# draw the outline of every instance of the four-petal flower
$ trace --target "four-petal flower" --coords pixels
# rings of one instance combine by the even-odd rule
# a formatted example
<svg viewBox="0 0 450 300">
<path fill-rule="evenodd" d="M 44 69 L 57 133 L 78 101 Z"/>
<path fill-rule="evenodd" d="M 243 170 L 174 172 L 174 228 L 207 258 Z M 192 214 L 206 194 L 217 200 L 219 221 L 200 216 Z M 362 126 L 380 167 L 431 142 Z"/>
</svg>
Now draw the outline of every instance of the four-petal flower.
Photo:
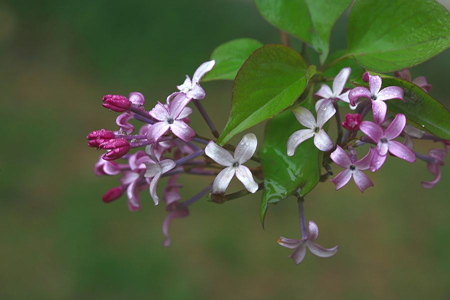
<svg viewBox="0 0 450 300">
<path fill-rule="evenodd" d="M 177 86 L 178 90 L 186 95 L 190 99 L 194 99 L 199 100 L 205 98 L 205 92 L 199 83 L 202 77 L 207 73 L 212 70 L 215 64 L 215 60 L 211 60 L 201 64 L 194 74 L 192 80 L 190 78 L 187 74 L 186 79 L 182 85 Z"/>
<path fill-rule="evenodd" d="M 351 72 L 351 68 L 347 67 L 342 69 L 339 73 L 333 80 L 332 90 L 328 85 L 322 84 L 320 89 L 316 93 L 315 95 L 323 98 L 316 102 L 315 108 L 317 112 L 322 104 L 328 105 L 337 100 L 341 100 L 347 103 L 351 103 L 348 97 L 349 91 L 342 93 L 349 76 Z M 349 106 L 354 110 L 357 106 Z"/>
</svg>

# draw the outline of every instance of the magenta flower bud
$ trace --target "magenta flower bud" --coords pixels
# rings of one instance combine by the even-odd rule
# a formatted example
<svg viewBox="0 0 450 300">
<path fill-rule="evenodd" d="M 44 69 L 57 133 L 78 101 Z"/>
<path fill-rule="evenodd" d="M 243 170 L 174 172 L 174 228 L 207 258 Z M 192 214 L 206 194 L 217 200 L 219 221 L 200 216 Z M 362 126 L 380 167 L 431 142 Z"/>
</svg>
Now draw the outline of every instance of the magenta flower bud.
<svg viewBox="0 0 450 300">
<path fill-rule="evenodd" d="M 359 130 L 359 127 L 362 121 L 361 116 L 357 113 L 353 114 L 346 114 L 346 117 L 344 122 L 342 122 L 342 126 L 346 129 L 350 131 L 355 131 Z"/>
<path fill-rule="evenodd" d="M 120 186 L 112 188 L 105 193 L 102 198 L 102 200 L 104 203 L 108 203 L 113 201 L 121 197 L 124 191 L 124 189 Z"/>
<path fill-rule="evenodd" d="M 142 93 L 137 92 L 133 92 L 129 94 L 129 101 L 134 105 L 139 106 L 143 106 L 145 103 L 145 99 Z"/>
<path fill-rule="evenodd" d="M 108 140 L 116 138 L 113 132 L 105 129 L 100 129 L 102 130 L 97 130 L 90 133 L 87 137 L 88 141 L 89 139 L 88 145 L 89 147 L 93 147 L 98 148 L 100 145 Z"/>
<path fill-rule="evenodd" d="M 125 139 L 121 138 L 122 139 L 111 139 L 104 142 L 99 145 L 99 148 L 108 150 L 110 150 L 101 157 L 105 160 L 114 160 L 120 158 L 129 152 L 130 148 L 130 146 L 129 142 Z"/>
<path fill-rule="evenodd" d="M 104 107 L 117 112 L 122 112 L 127 111 L 131 104 L 131 103 L 125 96 L 119 95 L 105 95 L 102 100 L 103 102 L 103 107 Z"/>
<path fill-rule="evenodd" d="M 364 73 L 362 78 L 364 82 L 368 83 L 370 79 L 369 75 L 371 75 L 367 72 Z"/>
</svg>

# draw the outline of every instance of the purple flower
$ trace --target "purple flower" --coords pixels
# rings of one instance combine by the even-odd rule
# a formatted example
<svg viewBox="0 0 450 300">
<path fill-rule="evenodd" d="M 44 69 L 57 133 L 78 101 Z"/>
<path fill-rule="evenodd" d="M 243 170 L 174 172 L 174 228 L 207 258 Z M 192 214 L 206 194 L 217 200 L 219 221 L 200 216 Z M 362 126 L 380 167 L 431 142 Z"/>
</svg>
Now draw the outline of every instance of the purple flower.
<svg viewBox="0 0 450 300">
<path fill-rule="evenodd" d="M 351 72 L 351 68 L 343 68 L 335 78 L 333 82 L 333 87 L 332 91 L 328 85 L 322 84 L 320 90 L 314 95 L 324 98 L 316 102 L 315 108 L 317 112 L 323 103 L 327 105 L 335 101 L 341 100 L 347 103 L 351 103 L 350 102 L 348 97 L 349 91 L 342 93 L 349 76 Z M 352 109 L 356 109 L 356 106 L 353 106 Z"/>
<path fill-rule="evenodd" d="M 304 141 L 314 136 L 314 143 L 317 148 L 322 151 L 330 151 L 333 147 L 333 143 L 327 134 L 322 128 L 327 121 L 335 114 L 336 110 L 332 105 L 322 105 L 317 112 L 317 122 L 311 112 L 305 108 L 300 106 L 292 110 L 299 123 L 309 129 L 302 129 L 295 132 L 290 136 L 287 142 L 287 156 L 293 156 L 297 147 Z"/>
<path fill-rule="evenodd" d="M 144 95 L 138 92 L 133 92 L 129 94 L 129 101 L 134 105 L 139 106 L 143 106 L 145 104 L 145 100 Z"/>
<path fill-rule="evenodd" d="M 118 112 L 123 112 L 128 110 L 131 105 L 131 103 L 125 96 L 119 95 L 105 95 L 102 100 L 102 106 L 111 110 Z"/>
<path fill-rule="evenodd" d="M 357 113 L 353 114 L 346 114 L 346 117 L 344 122 L 342 122 L 342 126 L 348 130 L 351 131 L 355 131 L 359 130 L 360 125 L 362 121 L 361 116 Z"/>
<path fill-rule="evenodd" d="M 211 60 L 201 64 L 194 74 L 192 80 L 190 78 L 187 74 L 186 79 L 182 85 L 177 86 L 178 90 L 185 94 L 189 99 L 195 99 L 199 100 L 205 98 L 205 92 L 199 83 L 203 76 L 210 71 L 211 71 L 215 64 L 215 60 Z"/>
<path fill-rule="evenodd" d="M 108 152 L 101 157 L 105 160 L 115 160 L 122 157 L 123 156 L 128 153 L 130 149 L 130 145 L 128 141 L 126 139 L 120 138 L 118 139 L 111 139 L 104 142 L 99 145 L 99 148 L 108 150 Z"/>
<path fill-rule="evenodd" d="M 410 69 L 403 69 L 403 70 L 395 72 L 395 76 L 403 80 L 414 83 L 418 86 L 423 90 L 428 93 L 432 90 L 432 85 L 428 83 L 425 77 L 423 76 L 418 77 L 411 81 L 411 74 L 409 70 Z"/>
<path fill-rule="evenodd" d="M 441 168 L 444 164 L 443 158 L 447 155 L 447 151 L 442 149 L 431 149 L 429 152 L 429 157 L 427 157 L 428 166 L 427 164 L 427 166 L 429 171 L 435 176 L 433 180 L 432 181 L 424 182 L 421 183 L 424 188 L 430 189 L 432 188 L 440 181 L 441 177 Z"/>
<path fill-rule="evenodd" d="M 394 141 L 402 132 L 406 124 L 406 117 L 402 114 L 397 114 L 395 118 L 384 132 L 383 129 L 380 125 L 368 121 L 364 121 L 361 123 L 360 130 L 370 138 L 377 145 L 373 154 L 370 168 L 372 172 L 377 171 L 385 162 L 388 152 L 391 154 L 409 162 L 414 162 L 416 158 L 413 152 L 404 145 L 397 141 Z"/>
<path fill-rule="evenodd" d="M 183 120 L 193 111 L 186 106 L 190 100 L 182 93 L 178 93 L 170 103 L 166 105 L 161 104 L 160 102 L 150 111 L 150 115 L 158 121 L 148 128 L 147 138 L 154 143 L 169 130 L 178 137 L 184 141 L 189 142 L 195 135 L 195 133 Z"/>
<path fill-rule="evenodd" d="M 311 251 L 311 253 L 319 257 L 324 257 L 322 258 L 330 257 L 336 254 L 340 246 L 336 246 L 330 249 L 327 249 L 319 245 L 315 242 L 318 237 L 319 232 L 318 227 L 315 222 L 309 220 L 309 232 L 306 238 L 299 240 L 293 239 L 289 239 L 282 237 L 277 242 L 282 246 L 290 249 L 294 249 L 294 252 L 288 257 L 293 259 L 297 265 L 301 263 L 304 258 L 306 254 L 306 247 Z"/>
<path fill-rule="evenodd" d="M 242 165 L 249 160 L 255 153 L 257 145 L 257 138 L 252 132 L 245 135 L 237 146 L 234 152 L 234 158 L 228 151 L 217 145 L 214 141 L 210 141 L 205 149 L 205 154 L 220 165 L 227 167 L 221 171 L 214 180 L 212 194 L 224 194 L 230 182 L 234 175 L 240 180 L 249 192 L 254 193 L 258 190 L 258 185 L 254 180 L 251 171 L 246 166 Z"/>
<path fill-rule="evenodd" d="M 104 160 L 101 155 L 99 158 L 98 162 L 95 164 L 94 173 L 99 176 L 106 175 L 116 175 L 120 173 L 120 168 L 118 164 L 116 162 Z"/>
<path fill-rule="evenodd" d="M 130 113 L 126 112 L 121 114 L 116 118 L 116 124 L 119 126 L 120 130 L 119 134 L 123 134 L 124 131 L 126 134 L 130 134 L 134 132 L 134 127 L 133 125 L 129 123 L 129 121 L 132 117 L 132 115 Z"/>
<path fill-rule="evenodd" d="M 336 164 L 345 169 L 345 170 L 339 173 L 336 177 L 331 180 L 336 186 L 336 190 L 340 189 L 348 183 L 352 177 L 359 190 L 362 192 L 369 187 L 373 186 L 373 184 L 369 177 L 362 172 L 369 169 L 371 161 L 373 154 L 373 149 L 371 148 L 369 149 L 369 153 L 359 161 L 356 161 L 356 153 L 351 149 L 351 155 L 350 155 L 338 145 L 336 149 L 330 156 L 331 158 Z"/>
<path fill-rule="evenodd" d="M 373 119 L 379 124 L 383 123 L 385 119 L 387 111 L 387 105 L 383 102 L 392 99 L 401 99 L 403 102 L 403 89 L 399 87 L 393 86 L 387 87 L 381 90 L 382 80 L 380 76 L 373 76 L 366 72 L 363 78 L 369 80 L 369 86 L 370 90 L 364 87 L 357 87 L 351 90 L 349 94 L 349 98 L 351 105 L 355 105 L 357 99 L 361 97 L 366 98 L 372 101 Z"/>
<path fill-rule="evenodd" d="M 173 160 L 167 159 L 166 160 L 158 161 L 149 160 L 143 163 L 146 165 L 146 172 L 144 176 L 147 180 L 150 185 L 150 194 L 154 201 L 155 205 L 158 205 L 159 201 L 159 198 L 156 191 L 158 182 L 162 175 L 162 174 L 166 173 L 174 168 L 175 168 L 176 164 Z"/>
</svg>

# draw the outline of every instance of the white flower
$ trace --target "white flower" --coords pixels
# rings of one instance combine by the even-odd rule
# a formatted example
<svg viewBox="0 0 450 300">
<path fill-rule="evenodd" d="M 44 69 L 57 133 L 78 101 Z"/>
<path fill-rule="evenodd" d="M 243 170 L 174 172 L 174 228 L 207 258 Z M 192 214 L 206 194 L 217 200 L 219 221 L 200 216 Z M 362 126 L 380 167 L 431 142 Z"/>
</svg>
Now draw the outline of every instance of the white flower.
<svg viewBox="0 0 450 300">
<path fill-rule="evenodd" d="M 349 76 L 351 72 L 351 68 L 347 67 L 342 69 L 333 81 L 333 86 L 332 90 L 328 85 L 322 84 L 320 89 L 315 95 L 324 99 L 318 100 L 315 107 L 317 111 L 321 105 L 325 104 L 327 105 L 331 104 L 336 101 L 340 100 L 350 104 L 350 101 L 348 97 L 349 91 L 342 93 Z M 354 106 L 350 105 L 350 109 L 356 109 L 357 105 Z"/>
<path fill-rule="evenodd" d="M 206 62 L 199 66 L 199 67 L 195 72 L 192 79 L 187 75 L 185 80 L 182 85 L 177 86 L 178 90 L 186 95 L 190 99 L 197 99 L 197 100 L 205 98 L 205 92 L 199 83 L 200 83 L 201 78 L 213 68 L 215 64 L 215 60 L 211 60 Z"/>
<path fill-rule="evenodd" d="M 322 151 L 330 151 L 333 147 L 333 143 L 327 134 L 322 128 L 325 123 L 335 114 L 336 110 L 332 105 L 321 105 L 317 112 L 317 123 L 312 113 L 304 107 L 297 107 L 292 111 L 300 124 L 308 128 L 309 129 L 302 129 L 295 132 L 289 137 L 287 144 L 287 156 L 293 156 L 297 147 L 304 141 L 314 136 L 314 143 L 317 148 Z"/>
<path fill-rule="evenodd" d="M 256 150 L 257 144 L 257 139 L 255 135 L 251 133 L 244 136 L 236 148 L 234 153 L 234 157 L 226 150 L 219 146 L 211 140 L 205 149 L 205 154 L 219 164 L 226 167 L 218 174 L 213 183 L 213 194 L 224 194 L 231 180 L 235 174 L 249 192 L 254 193 L 258 190 L 258 185 L 254 180 L 250 170 L 242 164 L 248 161 L 252 157 Z"/>
</svg>

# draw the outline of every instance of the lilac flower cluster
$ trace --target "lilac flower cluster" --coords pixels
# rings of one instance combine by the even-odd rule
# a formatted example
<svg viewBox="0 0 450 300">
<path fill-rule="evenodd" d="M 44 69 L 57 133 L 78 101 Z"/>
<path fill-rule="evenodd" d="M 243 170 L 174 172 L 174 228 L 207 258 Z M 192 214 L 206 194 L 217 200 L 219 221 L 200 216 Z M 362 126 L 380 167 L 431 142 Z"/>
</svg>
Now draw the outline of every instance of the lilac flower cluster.
<svg viewBox="0 0 450 300">
<path fill-rule="evenodd" d="M 200 102 L 207 94 L 200 84 L 201 78 L 215 66 L 215 60 L 204 63 L 196 70 L 192 78 L 186 76 L 184 83 L 163 102 L 157 102 L 150 111 L 146 109 L 144 95 L 135 91 L 127 97 L 120 95 L 105 95 L 101 103 L 107 109 L 120 113 L 116 118 L 117 130 L 100 129 L 92 132 L 87 136 L 88 146 L 105 150 L 95 165 L 94 171 L 97 176 L 120 176 L 119 185 L 108 190 L 103 197 L 103 202 L 108 203 L 118 199 L 125 193 L 129 210 L 134 211 L 141 209 L 140 193 L 147 189 L 155 205 L 159 205 L 158 184 L 164 176 L 168 178 L 162 190 L 162 198 L 166 206 L 167 215 L 163 223 L 162 230 L 165 237 L 164 246 L 170 245 L 169 228 L 173 219 L 189 216 L 189 207 L 204 196 L 210 193 L 212 201 L 219 203 L 261 190 L 264 183 L 257 183 L 254 178 L 264 179 L 261 167 L 249 167 L 245 165 L 251 160 L 259 162 L 255 154 L 258 143 L 256 136 L 251 133 L 245 134 L 237 146 L 217 144 L 215 140 L 199 136 L 191 127 L 190 115 L 194 112 L 189 104 L 194 105 L 210 129 L 213 136 L 218 139 L 218 131 Z M 332 174 L 328 164 L 332 161 L 343 170 L 331 180 L 338 190 L 345 186 L 352 178 L 361 192 L 374 185 L 367 173 L 379 171 L 389 156 L 394 156 L 411 163 L 419 159 L 427 162 L 429 171 L 435 176 L 433 180 L 421 184 L 426 188 L 432 188 L 439 182 L 444 159 L 450 146 L 450 142 L 442 140 L 407 124 L 406 118 L 402 113 L 388 118 L 386 101 L 397 99 L 403 101 L 403 88 L 392 86 L 382 89 L 382 77 L 365 73 L 362 80 L 368 83 L 368 88 L 360 86 L 352 89 L 345 88 L 351 72 L 351 68 L 343 68 L 335 78 L 331 88 L 324 83 L 315 95 L 319 98 L 314 107 L 315 114 L 302 106 L 295 107 L 292 111 L 299 123 L 305 128 L 292 133 L 287 142 L 287 156 L 293 156 L 298 146 L 310 139 L 319 150 L 324 152 L 324 167 Z M 298 264 L 304 259 L 307 248 L 317 257 L 330 257 L 337 253 L 338 247 L 324 248 L 315 242 L 318 237 L 318 226 L 311 220 L 307 229 L 303 205 L 304 199 L 298 195 L 301 239 L 280 238 L 278 244 L 295 251 L 289 256 Z M 182 174 L 197 176 L 215 176 L 214 180 L 191 198 L 182 202 L 180 191 L 183 187 L 178 181 Z M 413 151 L 413 139 L 430 140 L 443 143 L 444 149 L 431 149 L 427 156 Z M 326 124 L 334 115 L 339 129 L 335 144 L 326 131 Z M 224 195 L 234 175 L 246 188 L 236 193 Z M 413 82 L 427 92 L 432 89 L 424 77 L 418 77 Z M 356 113 L 347 114 L 342 123 L 339 108 L 343 103 Z M 356 149 L 365 145 L 369 146 L 365 155 L 358 161 Z M 408 70 L 404 70 L 396 74 L 405 80 L 412 80 Z M 373 121 L 365 120 L 371 110 Z M 136 121 L 142 123 L 135 133 Z"/>
</svg>

